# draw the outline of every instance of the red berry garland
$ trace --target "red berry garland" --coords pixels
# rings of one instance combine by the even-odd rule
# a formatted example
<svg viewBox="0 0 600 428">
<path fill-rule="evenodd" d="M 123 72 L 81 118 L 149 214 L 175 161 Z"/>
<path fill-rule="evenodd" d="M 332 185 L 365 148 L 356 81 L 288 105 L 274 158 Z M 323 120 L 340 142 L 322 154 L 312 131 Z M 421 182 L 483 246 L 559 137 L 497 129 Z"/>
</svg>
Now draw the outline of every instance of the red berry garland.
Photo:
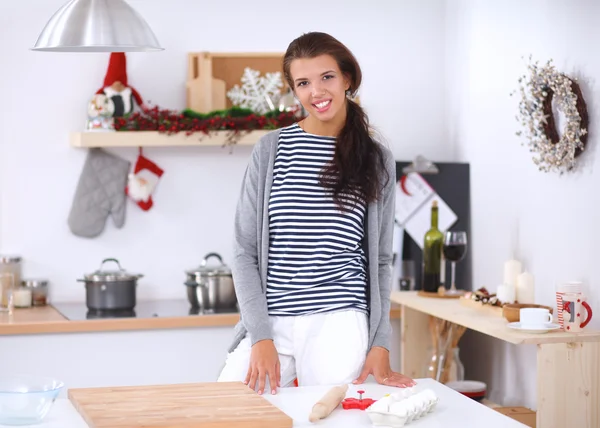
<svg viewBox="0 0 600 428">
<path fill-rule="evenodd" d="M 126 117 L 114 118 L 115 131 L 156 131 L 169 134 L 184 132 L 188 135 L 201 132 L 207 135 L 212 131 L 221 131 L 225 130 L 234 131 L 228 139 L 228 143 L 235 144 L 235 137 L 241 131 L 247 131 L 269 129 L 275 129 L 293 124 L 300 119 L 294 111 L 284 112 L 272 112 L 265 115 L 257 115 L 246 109 L 232 109 L 206 114 L 199 114 L 188 110 L 181 112 L 155 107 L 140 112 L 136 112 Z"/>
</svg>

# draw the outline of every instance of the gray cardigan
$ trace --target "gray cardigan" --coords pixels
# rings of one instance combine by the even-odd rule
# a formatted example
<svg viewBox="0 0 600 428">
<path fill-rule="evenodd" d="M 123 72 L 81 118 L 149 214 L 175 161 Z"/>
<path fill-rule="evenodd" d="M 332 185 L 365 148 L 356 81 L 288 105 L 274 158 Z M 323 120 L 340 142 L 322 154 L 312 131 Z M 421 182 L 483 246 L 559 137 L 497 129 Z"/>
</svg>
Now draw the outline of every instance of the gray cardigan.
<svg viewBox="0 0 600 428">
<path fill-rule="evenodd" d="M 252 345 L 261 340 L 273 338 L 268 315 L 266 296 L 269 238 L 268 204 L 273 175 L 273 168 L 278 142 L 279 130 L 274 130 L 263 136 L 255 146 L 244 176 L 234 219 L 234 259 L 232 265 L 232 274 L 240 310 L 240 320 L 234 329 L 234 341 L 228 351 L 233 351 L 244 337 L 249 332 Z M 395 202 L 395 161 L 390 150 L 382 146 L 389 179 L 379 200 L 368 205 L 366 217 L 365 247 L 369 269 L 369 350 L 373 345 L 390 349 L 391 328 L 390 319 L 390 305 L 392 248 Z"/>
</svg>

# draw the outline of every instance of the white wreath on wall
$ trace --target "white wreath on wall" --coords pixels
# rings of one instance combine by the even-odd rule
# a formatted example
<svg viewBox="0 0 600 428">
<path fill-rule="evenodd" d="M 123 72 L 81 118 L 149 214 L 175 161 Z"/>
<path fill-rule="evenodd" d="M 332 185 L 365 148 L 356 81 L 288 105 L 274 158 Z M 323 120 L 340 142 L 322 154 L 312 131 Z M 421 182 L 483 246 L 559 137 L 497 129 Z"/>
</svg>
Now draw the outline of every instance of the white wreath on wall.
<svg viewBox="0 0 600 428">
<path fill-rule="evenodd" d="M 533 160 L 540 170 L 545 172 L 554 171 L 562 174 L 573 169 L 576 165 L 576 158 L 584 151 L 588 133 L 588 118 L 586 106 L 580 89 L 576 81 L 557 71 L 550 60 L 541 68 L 537 62 L 528 65 L 530 75 L 520 77 L 518 81 L 521 99 L 519 103 L 519 112 L 516 118 L 522 125 L 523 129 L 515 133 L 519 136 L 523 136 L 527 139 L 530 152 L 534 153 Z M 566 122 L 561 134 L 557 131 L 552 106 L 554 101 L 557 110 L 565 115 Z"/>
</svg>

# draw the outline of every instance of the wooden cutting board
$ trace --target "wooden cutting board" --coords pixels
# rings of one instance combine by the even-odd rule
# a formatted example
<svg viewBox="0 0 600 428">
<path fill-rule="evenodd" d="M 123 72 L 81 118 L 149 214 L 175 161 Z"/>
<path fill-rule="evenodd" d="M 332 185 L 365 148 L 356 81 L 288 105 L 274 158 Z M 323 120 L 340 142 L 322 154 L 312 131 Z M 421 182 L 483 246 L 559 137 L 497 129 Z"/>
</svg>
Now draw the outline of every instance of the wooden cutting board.
<svg viewBox="0 0 600 428">
<path fill-rule="evenodd" d="M 181 384 L 126 387 L 111 387 L 70 389 L 67 395 L 74 406 L 91 428 L 147 428 L 151 427 L 172 428 L 291 428 L 294 420 L 241 382 L 213 382 L 209 383 Z"/>
</svg>

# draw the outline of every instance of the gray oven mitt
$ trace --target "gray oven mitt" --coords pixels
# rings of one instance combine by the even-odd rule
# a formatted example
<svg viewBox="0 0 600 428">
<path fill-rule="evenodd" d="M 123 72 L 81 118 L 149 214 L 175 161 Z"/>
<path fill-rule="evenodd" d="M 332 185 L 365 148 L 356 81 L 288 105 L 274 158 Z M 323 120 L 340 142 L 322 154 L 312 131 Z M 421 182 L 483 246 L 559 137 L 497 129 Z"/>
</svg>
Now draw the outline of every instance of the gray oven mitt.
<svg viewBox="0 0 600 428">
<path fill-rule="evenodd" d="M 68 224 L 72 233 L 78 236 L 90 238 L 97 236 L 104 230 L 106 220 L 110 214 L 116 227 L 121 228 L 125 222 L 126 196 L 125 190 L 131 163 L 102 149 L 92 148 L 88 153 L 76 190 L 68 220 Z"/>
</svg>

